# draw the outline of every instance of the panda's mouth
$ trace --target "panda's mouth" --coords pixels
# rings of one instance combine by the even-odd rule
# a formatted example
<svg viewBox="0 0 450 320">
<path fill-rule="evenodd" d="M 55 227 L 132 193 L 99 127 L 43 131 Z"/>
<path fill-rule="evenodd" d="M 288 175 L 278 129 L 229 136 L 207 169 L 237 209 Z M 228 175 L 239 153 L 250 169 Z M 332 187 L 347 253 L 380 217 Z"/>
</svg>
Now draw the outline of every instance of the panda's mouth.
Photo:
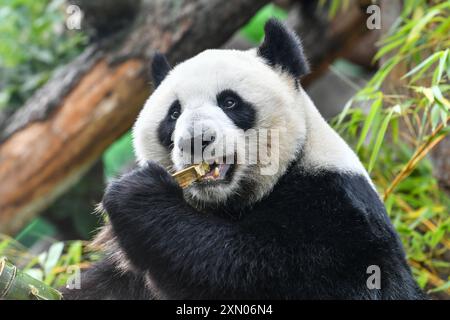
<svg viewBox="0 0 450 320">
<path fill-rule="evenodd" d="M 209 164 L 209 171 L 203 176 L 199 182 L 224 182 L 231 181 L 235 167 L 235 165 L 233 164 L 228 164 L 223 161 L 223 164 L 216 160 Z"/>
<path fill-rule="evenodd" d="M 217 180 L 225 180 L 228 172 L 230 171 L 231 167 L 231 165 L 227 164 L 213 164 L 211 165 L 210 166 L 210 171 L 206 173 L 204 177 L 202 177 L 202 180 L 212 181 Z"/>
</svg>

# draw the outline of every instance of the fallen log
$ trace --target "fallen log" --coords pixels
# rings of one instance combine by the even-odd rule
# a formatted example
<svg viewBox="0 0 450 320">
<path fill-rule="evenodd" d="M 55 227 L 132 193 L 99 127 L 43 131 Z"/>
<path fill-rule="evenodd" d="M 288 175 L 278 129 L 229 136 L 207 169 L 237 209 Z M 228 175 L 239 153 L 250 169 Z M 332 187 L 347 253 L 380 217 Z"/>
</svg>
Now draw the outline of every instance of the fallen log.
<svg viewBox="0 0 450 320">
<path fill-rule="evenodd" d="M 261 7 L 268 1 L 262 0 L 231 0 L 227 1 L 213 0 L 169 1 L 143 1 L 138 14 L 131 26 L 87 48 L 81 56 L 63 68 L 17 112 L 7 122 L 0 134 L 0 232 L 14 234 L 31 218 L 45 208 L 78 181 L 108 146 L 130 128 L 143 104 L 150 93 L 150 87 L 147 71 L 154 51 L 165 52 L 171 62 L 177 62 L 203 50 L 221 45 Z"/>
</svg>

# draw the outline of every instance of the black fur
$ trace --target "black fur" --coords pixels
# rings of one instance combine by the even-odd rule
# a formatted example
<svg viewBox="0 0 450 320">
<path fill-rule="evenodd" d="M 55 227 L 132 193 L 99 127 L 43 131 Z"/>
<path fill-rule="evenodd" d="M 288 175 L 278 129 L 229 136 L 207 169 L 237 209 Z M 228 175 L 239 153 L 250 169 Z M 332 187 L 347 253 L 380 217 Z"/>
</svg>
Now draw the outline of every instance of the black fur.
<svg viewBox="0 0 450 320">
<path fill-rule="evenodd" d="M 137 169 L 110 185 L 105 194 L 103 203 L 120 244 L 135 267 L 142 272 L 148 271 L 163 297 L 175 299 L 213 299 L 217 298 L 284 299 L 418 299 L 424 297 L 414 281 L 405 259 L 401 244 L 376 193 L 364 177 L 327 171 L 315 174 L 305 172 L 293 166 L 277 184 L 271 194 L 251 209 L 247 208 L 236 222 L 216 215 L 200 213 L 185 202 L 182 190 L 164 168 L 155 163 L 150 163 L 143 168 Z M 365 284 L 369 275 L 365 272 L 370 265 L 378 265 L 381 269 L 381 290 L 369 290 Z"/>
<path fill-rule="evenodd" d="M 175 111 L 181 114 L 181 105 L 178 99 L 171 104 L 165 118 L 161 122 L 158 127 L 158 138 L 161 144 L 170 150 L 173 146 L 172 136 L 175 129 L 176 119 L 172 119 L 172 115 Z"/>
<path fill-rule="evenodd" d="M 106 259 L 96 264 L 85 272 L 82 273 L 80 289 L 70 289 L 64 288 L 60 289 L 63 295 L 63 299 L 68 300 L 83 300 L 100 299 L 123 300 L 148 300 L 153 298 L 152 294 L 146 287 L 142 274 L 134 274 L 130 272 L 124 273 L 120 271 Z"/>
<path fill-rule="evenodd" d="M 164 54 L 159 53 L 155 53 L 153 57 L 152 62 L 151 69 L 154 87 L 155 90 L 165 78 L 171 69 L 171 67 Z"/>
<path fill-rule="evenodd" d="M 218 94 L 216 99 L 218 104 L 230 119 L 234 122 L 236 126 L 244 130 L 250 129 L 254 126 L 256 119 L 256 112 L 254 107 L 248 102 L 244 100 L 235 92 L 231 90 L 224 90 Z M 227 98 L 231 98 L 235 100 L 236 104 L 234 108 L 229 109 L 224 106 L 224 103 Z"/>
<path fill-rule="evenodd" d="M 301 43 L 296 34 L 284 26 L 283 23 L 275 19 L 270 19 L 265 26 L 265 37 L 263 42 L 258 49 L 258 54 L 266 60 L 268 64 L 275 67 L 279 67 L 290 74 L 296 79 L 308 73 L 309 71 L 309 67 L 302 49 Z"/>
</svg>

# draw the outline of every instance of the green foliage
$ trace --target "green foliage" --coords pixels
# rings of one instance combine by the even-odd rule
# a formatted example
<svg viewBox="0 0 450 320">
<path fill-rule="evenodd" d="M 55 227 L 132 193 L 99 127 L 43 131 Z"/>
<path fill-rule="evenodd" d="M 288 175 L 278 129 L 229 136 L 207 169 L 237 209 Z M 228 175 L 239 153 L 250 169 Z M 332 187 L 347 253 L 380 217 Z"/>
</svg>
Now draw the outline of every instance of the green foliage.
<svg viewBox="0 0 450 320">
<path fill-rule="evenodd" d="M 349 6 L 350 4 L 350 0 L 319 0 L 319 5 L 322 6 L 327 6 L 329 15 L 330 17 L 334 17 L 338 12 L 342 10 L 346 10 Z"/>
<path fill-rule="evenodd" d="M 240 33 L 246 38 L 256 44 L 260 43 L 264 37 L 264 26 L 267 21 L 268 20 L 273 17 L 278 19 L 283 20 L 287 18 L 287 12 L 273 4 L 268 4 L 258 11 L 256 15 L 240 30 Z"/>
<path fill-rule="evenodd" d="M 421 286 L 429 288 L 431 292 L 450 292 L 450 263 L 447 258 L 450 248 L 450 200 L 447 194 L 439 188 L 438 183 L 433 177 L 432 166 L 426 157 L 435 145 L 441 141 L 450 131 L 447 121 L 450 117 L 449 86 L 450 72 L 450 1 L 408 0 L 404 2 L 403 12 L 388 34 L 381 42 L 381 47 L 375 57 L 376 62 L 383 59 L 383 63 L 368 84 L 363 88 L 348 102 L 343 111 L 334 121 L 334 126 L 349 142 L 354 144 L 361 159 L 368 169 L 375 183 L 383 195 L 388 212 L 401 237 L 415 275 Z M 397 70 L 407 70 L 401 79 L 396 78 L 393 72 Z M 364 110 L 364 104 L 372 105 L 366 113 Z"/>
<path fill-rule="evenodd" d="M 15 240 L 19 242 L 27 247 L 31 247 L 32 245 L 45 237 L 49 237 L 54 236 L 57 232 L 55 227 L 45 219 L 41 217 L 36 217 L 25 227 L 23 228 L 15 238 Z"/>
<path fill-rule="evenodd" d="M 54 68 L 69 61 L 80 52 L 87 39 L 80 31 L 68 32 L 65 26 L 64 0 L 46 0 L 42 1 L 24 0 L 0 0 L 0 110 L 7 108 L 11 110 L 21 106 L 31 94 L 48 80 Z"/>
<path fill-rule="evenodd" d="M 0 234 L 0 257 L 5 256 L 15 265 L 31 276 L 55 288 L 59 288 L 65 286 L 69 277 L 73 275 L 76 269 L 81 270 L 87 268 L 95 261 L 99 260 L 100 255 L 93 250 L 87 248 L 87 244 L 82 241 L 60 242 L 54 240 L 48 249 L 38 254 L 33 254 L 25 247 L 17 241 L 7 236 Z"/>
<path fill-rule="evenodd" d="M 103 160 L 105 175 L 108 179 L 116 176 L 121 173 L 124 167 L 135 159 L 134 153 L 132 145 L 132 136 L 131 132 L 128 132 L 125 134 L 111 145 L 103 154 Z"/>
</svg>

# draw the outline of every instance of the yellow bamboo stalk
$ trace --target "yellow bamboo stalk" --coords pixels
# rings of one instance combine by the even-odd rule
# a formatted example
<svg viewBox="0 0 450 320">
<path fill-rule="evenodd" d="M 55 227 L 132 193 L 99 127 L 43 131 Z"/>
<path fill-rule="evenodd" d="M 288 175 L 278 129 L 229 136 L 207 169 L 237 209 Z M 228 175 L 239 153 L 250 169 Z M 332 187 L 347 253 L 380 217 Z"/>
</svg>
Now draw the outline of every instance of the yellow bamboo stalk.
<svg viewBox="0 0 450 320">
<path fill-rule="evenodd" d="M 387 198 L 398 185 L 402 181 L 413 171 L 418 162 L 422 160 L 428 153 L 432 148 L 445 138 L 445 135 L 438 136 L 444 128 L 442 122 L 432 133 L 427 141 L 418 147 L 416 151 L 412 157 L 397 175 L 393 181 L 389 186 L 384 193 L 383 199 L 386 200 Z M 449 118 L 446 120 L 450 120 L 450 116 Z"/>
</svg>

